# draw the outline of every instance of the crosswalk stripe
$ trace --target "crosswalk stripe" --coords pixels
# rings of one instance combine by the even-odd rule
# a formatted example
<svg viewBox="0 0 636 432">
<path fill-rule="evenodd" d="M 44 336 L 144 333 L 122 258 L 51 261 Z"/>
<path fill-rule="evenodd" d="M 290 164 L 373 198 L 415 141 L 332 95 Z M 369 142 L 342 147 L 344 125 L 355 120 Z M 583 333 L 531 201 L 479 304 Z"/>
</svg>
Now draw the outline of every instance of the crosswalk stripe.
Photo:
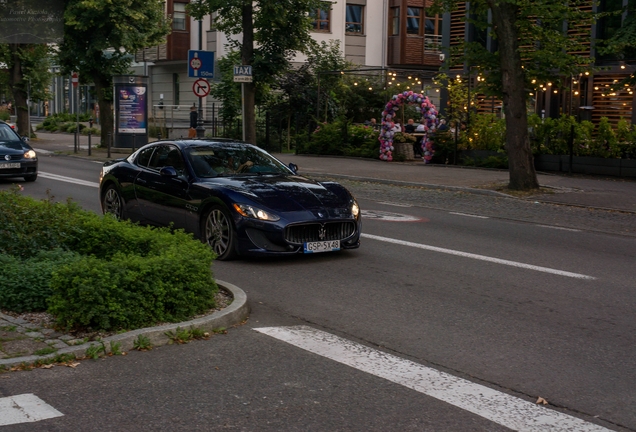
<svg viewBox="0 0 636 432">
<path fill-rule="evenodd" d="M 273 327 L 255 328 L 254 330 L 308 351 L 409 388 L 453 405 L 516 431 L 544 431 L 559 432 L 563 431 L 594 432 L 605 432 L 610 430 L 598 425 L 580 419 L 495 390 L 449 374 L 339 337 L 307 326 L 296 326 L 292 327 Z"/>
<path fill-rule="evenodd" d="M 23 394 L 9 397 L 0 398 L 0 426 L 31 422 L 35 422 L 51 418 L 63 416 L 63 414 L 33 394 Z"/>
</svg>

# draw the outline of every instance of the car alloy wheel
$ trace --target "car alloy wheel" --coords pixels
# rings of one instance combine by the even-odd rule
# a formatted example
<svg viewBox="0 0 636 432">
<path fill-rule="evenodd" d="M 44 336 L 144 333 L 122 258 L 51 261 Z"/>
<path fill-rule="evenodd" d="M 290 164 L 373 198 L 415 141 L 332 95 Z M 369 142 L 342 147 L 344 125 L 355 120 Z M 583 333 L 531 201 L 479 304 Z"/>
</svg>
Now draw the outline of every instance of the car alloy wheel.
<svg viewBox="0 0 636 432">
<path fill-rule="evenodd" d="M 222 260 L 228 260 L 234 258 L 236 254 L 235 247 L 235 234 L 228 212 L 219 206 L 214 206 L 207 214 L 204 224 L 204 236 L 205 241 L 217 255 L 217 259 Z"/>
<path fill-rule="evenodd" d="M 103 199 L 103 208 L 104 214 L 111 214 L 118 219 L 122 219 L 122 211 L 123 209 L 122 200 L 118 191 L 114 186 L 109 186 L 104 194 Z"/>
</svg>

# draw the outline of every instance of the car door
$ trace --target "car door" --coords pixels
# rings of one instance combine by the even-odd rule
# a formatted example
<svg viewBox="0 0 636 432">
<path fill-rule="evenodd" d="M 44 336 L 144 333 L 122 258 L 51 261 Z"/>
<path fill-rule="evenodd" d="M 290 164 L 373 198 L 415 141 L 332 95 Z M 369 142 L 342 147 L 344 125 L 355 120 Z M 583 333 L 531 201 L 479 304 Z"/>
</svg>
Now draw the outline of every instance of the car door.
<svg viewBox="0 0 636 432">
<path fill-rule="evenodd" d="M 163 144 L 155 146 L 147 166 L 142 168 L 135 180 L 135 193 L 145 220 L 156 225 L 166 226 L 172 223 L 175 228 L 184 228 L 185 224 L 186 207 L 189 191 L 189 183 L 182 154 L 176 146 L 168 144 Z M 161 174 L 160 169 L 171 165 L 177 172 L 177 177 L 169 177 Z"/>
</svg>

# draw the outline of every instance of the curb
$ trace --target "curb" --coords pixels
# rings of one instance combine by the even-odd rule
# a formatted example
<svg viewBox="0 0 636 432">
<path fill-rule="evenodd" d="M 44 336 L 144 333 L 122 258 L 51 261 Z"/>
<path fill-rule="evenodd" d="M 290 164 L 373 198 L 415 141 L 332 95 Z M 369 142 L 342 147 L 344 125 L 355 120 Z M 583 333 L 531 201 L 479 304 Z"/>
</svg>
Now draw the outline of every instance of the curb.
<svg viewBox="0 0 636 432">
<path fill-rule="evenodd" d="M 107 355 L 110 351 L 110 342 L 119 343 L 121 351 L 129 351 L 133 349 L 134 342 L 141 334 L 149 339 L 153 347 L 158 347 L 170 343 L 170 338 L 164 334 L 179 328 L 188 328 L 192 327 L 211 332 L 215 329 L 222 327 L 229 327 L 240 323 L 248 317 L 250 310 L 245 292 L 238 287 L 227 282 L 216 280 L 218 287 L 231 293 L 234 299 L 230 305 L 220 311 L 216 311 L 209 315 L 184 322 L 167 324 L 159 326 L 139 329 L 107 337 L 99 341 L 93 341 L 82 344 L 61 349 L 54 353 L 42 356 L 34 355 L 0 360 L 0 366 L 15 366 L 25 363 L 32 363 L 38 360 L 53 358 L 61 354 L 71 354 L 79 359 L 84 357 L 87 349 L 94 345 L 102 344 Z"/>
<path fill-rule="evenodd" d="M 398 180 L 389 180 L 338 174 L 322 173 L 311 173 L 306 175 L 310 177 L 335 178 L 368 182 L 392 185 L 422 187 L 432 189 L 447 190 L 471 193 L 475 194 L 509 198 L 517 199 L 516 197 L 499 192 L 486 189 L 481 189 L 468 187 L 456 186 L 441 185 L 425 183 L 400 181 Z"/>
</svg>

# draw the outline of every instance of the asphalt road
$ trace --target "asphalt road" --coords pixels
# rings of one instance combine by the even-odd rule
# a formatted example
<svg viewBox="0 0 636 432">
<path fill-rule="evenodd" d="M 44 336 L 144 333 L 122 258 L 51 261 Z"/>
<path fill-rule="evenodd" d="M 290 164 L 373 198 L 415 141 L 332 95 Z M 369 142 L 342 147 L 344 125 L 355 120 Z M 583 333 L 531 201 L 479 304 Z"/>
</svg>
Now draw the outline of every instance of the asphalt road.
<svg viewBox="0 0 636 432">
<path fill-rule="evenodd" d="M 253 329 L 305 325 L 425 367 L 429 367 L 534 404 L 538 397 L 548 400 L 550 412 L 563 413 L 612 430 L 636 430 L 636 239 L 621 234 L 621 224 L 630 223 L 593 210 L 574 214 L 568 207 L 538 204 L 522 212 L 517 201 L 435 190 L 435 206 L 428 190 L 383 186 L 381 195 L 375 185 L 347 182 L 364 210 L 362 247 L 356 251 L 287 258 L 215 262 L 215 276 L 245 289 L 253 311 L 247 323 L 213 339 L 95 361 L 84 361 L 77 367 L 0 375 L 0 398 L 32 392 L 65 415 L 34 423 L 4 426 L 5 430 L 129 430 L 141 426 L 149 430 L 500 430 L 524 430 L 511 422 L 490 420 L 478 411 L 459 408 L 458 404 L 354 368 L 305 350 Z M 62 157 L 43 157 L 39 168 L 43 173 L 34 184 L 22 183 L 26 194 L 41 198 L 49 191 L 58 201 L 70 196 L 88 210 L 99 211 L 96 186 L 100 165 L 88 161 Z M 541 430 L 589 430 L 576 426 L 569 429 L 546 428 Z M 599 223 L 608 217 L 612 221 L 600 230 Z M 10 182 L 0 181 L 0 190 L 10 187 Z"/>
</svg>

